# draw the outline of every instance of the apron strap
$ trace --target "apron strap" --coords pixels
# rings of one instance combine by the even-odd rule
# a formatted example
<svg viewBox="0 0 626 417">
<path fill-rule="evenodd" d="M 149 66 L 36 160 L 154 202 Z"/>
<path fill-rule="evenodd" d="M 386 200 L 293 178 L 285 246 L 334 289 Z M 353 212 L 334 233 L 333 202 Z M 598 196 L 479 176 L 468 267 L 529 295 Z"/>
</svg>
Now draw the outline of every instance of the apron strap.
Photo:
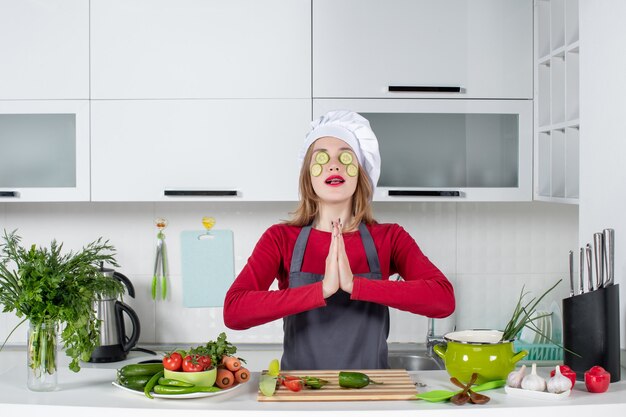
<svg viewBox="0 0 626 417">
<path fill-rule="evenodd" d="M 373 239 L 369 231 L 364 223 L 359 223 L 359 229 L 369 265 L 370 273 L 376 274 L 380 274 L 381 272 L 379 259 Z"/>
<path fill-rule="evenodd" d="M 301 271 L 302 264 L 305 251 L 311 229 L 310 225 L 302 228 L 299 234 L 294 247 L 292 254 L 292 258 L 290 268 L 290 273 L 297 273 Z"/>
</svg>

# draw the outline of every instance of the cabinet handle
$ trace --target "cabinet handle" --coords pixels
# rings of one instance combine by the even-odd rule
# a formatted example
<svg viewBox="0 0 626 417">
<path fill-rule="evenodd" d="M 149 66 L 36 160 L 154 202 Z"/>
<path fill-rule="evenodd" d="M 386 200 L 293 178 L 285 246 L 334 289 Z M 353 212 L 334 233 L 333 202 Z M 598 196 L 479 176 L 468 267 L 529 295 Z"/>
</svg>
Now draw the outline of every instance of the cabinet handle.
<svg viewBox="0 0 626 417">
<path fill-rule="evenodd" d="M 388 190 L 388 196 L 421 196 L 444 197 L 459 197 L 461 196 L 459 191 L 449 191 L 427 190 Z"/>
<path fill-rule="evenodd" d="M 237 196 L 237 190 L 165 190 L 164 193 L 165 196 L 209 196 L 213 197 L 222 196 Z"/>
<path fill-rule="evenodd" d="M 454 93 L 461 93 L 461 87 L 457 86 L 389 86 L 388 89 L 389 92 L 431 92 Z"/>
<path fill-rule="evenodd" d="M 0 191 L 0 197 L 19 197 L 19 193 L 15 191 Z"/>
</svg>

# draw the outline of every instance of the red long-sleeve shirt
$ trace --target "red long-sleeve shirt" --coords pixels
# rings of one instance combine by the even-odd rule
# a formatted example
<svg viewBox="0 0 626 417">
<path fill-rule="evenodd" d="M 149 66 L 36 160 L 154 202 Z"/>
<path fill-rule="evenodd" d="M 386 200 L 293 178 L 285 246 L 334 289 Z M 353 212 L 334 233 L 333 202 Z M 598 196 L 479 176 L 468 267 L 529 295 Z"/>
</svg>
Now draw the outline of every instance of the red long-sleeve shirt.
<svg viewBox="0 0 626 417">
<path fill-rule="evenodd" d="M 373 224 L 368 226 L 378 253 L 382 275 L 382 280 L 360 278 L 359 273 L 370 272 L 359 230 L 343 234 L 346 252 L 354 278 L 353 291 L 350 299 L 372 302 L 430 317 L 439 318 L 448 316 L 454 311 L 455 303 L 452 285 L 441 272 L 422 252 L 412 237 L 398 224 Z M 226 294 L 224 308 L 224 320 L 227 327 L 236 330 L 242 330 L 291 315 L 326 305 L 321 282 L 289 289 L 289 272 L 294 246 L 301 228 L 282 224 L 270 227 L 261 237 L 247 263 Z M 323 275 L 331 240 L 331 233 L 312 229 L 307 244 L 301 270 Z M 389 275 L 399 274 L 405 281 L 389 281 Z M 268 290 L 274 279 L 278 280 L 278 290 Z"/>
</svg>

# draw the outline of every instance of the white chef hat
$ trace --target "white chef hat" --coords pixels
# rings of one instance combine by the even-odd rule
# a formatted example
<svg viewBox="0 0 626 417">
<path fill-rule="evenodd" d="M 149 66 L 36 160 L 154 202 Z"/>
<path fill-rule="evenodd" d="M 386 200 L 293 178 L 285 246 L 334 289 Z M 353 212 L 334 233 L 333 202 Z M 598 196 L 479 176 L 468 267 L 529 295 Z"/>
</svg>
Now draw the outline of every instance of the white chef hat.
<svg viewBox="0 0 626 417">
<path fill-rule="evenodd" d="M 327 113 L 311 123 L 311 130 L 306 137 L 303 146 L 299 155 L 299 163 L 302 164 L 305 155 L 310 145 L 320 138 L 328 136 L 337 138 L 344 141 L 352 148 L 361 166 L 366 172 L 374 189 L 380 176 L 381 162 L 377 138 L 370 126 L 369 121 L 360 115 L 352 111 L 346 110 L 336 110 Z"/>
</svg>

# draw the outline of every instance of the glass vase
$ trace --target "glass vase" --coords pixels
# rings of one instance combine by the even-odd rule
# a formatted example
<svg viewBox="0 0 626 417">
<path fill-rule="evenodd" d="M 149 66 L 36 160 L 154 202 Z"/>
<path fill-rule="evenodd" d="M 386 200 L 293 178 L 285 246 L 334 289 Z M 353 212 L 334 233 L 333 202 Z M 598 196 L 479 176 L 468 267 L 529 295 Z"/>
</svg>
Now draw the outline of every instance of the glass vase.
<svg viewBox="0 0 626 417">
<path fill-rule="evenodd" d="M 28 334 L 27 357 L 27 388 L 33 391 L 54 391 L 57 387 L 57 355 L 58 323 L 55 321 L 45 321 L 41 323 L 30 323 Z"/>
</svg>

